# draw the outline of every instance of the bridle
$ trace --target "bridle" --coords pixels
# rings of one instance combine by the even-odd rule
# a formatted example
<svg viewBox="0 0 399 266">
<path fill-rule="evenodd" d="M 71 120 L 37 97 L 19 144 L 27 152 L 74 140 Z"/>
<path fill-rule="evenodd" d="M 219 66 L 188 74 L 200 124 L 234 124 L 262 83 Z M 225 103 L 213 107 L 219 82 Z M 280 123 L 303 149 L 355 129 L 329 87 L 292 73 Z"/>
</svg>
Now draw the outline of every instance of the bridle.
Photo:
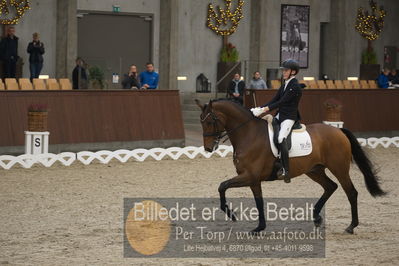
<svg viewBox="0 0 399 266">
<path fill-rule="evenodd" d="M 203 122 L 209 118 L 207 117 L 211 117 L 213 125 L 214 131 L 213 133 L 203 133 L 203 137 L 216 137 L 214 141 L 214 145 L 218 145 L 221 139 L 222 139 L 245 125 L 252 120 L 254 119 L 252 118 L 251 118 L 233 129 L 228 131 L 224 130 L 220 131 L 218 127 L 218 121 L 220 124 L 220 119 L 216 116 L 217 115 L 211 111 L 213 110 L 210 110 L 206 116 L 202 119 L 201 117 L 201 122 Z M 228 137 L 224 139 L 222 143 L 224 143 L 227 141 Z"/>
</svg>

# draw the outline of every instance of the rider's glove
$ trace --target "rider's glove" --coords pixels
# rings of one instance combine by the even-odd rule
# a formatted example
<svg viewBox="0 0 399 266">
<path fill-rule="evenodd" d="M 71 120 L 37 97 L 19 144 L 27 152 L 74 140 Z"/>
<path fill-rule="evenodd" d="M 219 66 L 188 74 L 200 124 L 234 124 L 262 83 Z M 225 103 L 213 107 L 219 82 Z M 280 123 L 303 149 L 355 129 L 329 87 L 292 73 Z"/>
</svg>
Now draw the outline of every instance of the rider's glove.
<svg viewBox="0 0 399 266">
<path fill-rule="evenodd" d="M 259 116 L 265 112 L 264 109 L 265 108 L 257 107 L 256 108 L 252 108 L 251 111 L 252 112 L 254 116 L 258 117 Z"/>
</svg>

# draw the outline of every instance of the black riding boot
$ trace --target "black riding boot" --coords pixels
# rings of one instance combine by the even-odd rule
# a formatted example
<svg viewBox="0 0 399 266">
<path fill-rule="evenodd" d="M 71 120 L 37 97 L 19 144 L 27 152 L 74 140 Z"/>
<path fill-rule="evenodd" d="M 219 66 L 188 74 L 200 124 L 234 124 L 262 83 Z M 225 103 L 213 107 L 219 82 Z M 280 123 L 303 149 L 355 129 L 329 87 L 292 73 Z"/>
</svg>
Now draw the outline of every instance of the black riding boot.
<svg viewBox="0 0 399 266">
<path fill-rule="evenodd" d="M 284 139 L 280 145 L 280 154 L 282 166 L 281 172 L 280 174 L 283 178 L 285 182 L 286 183 L 290 183 L 289 170 L 289 154 L 288 147 L 286 139 Z"/>
</svg>

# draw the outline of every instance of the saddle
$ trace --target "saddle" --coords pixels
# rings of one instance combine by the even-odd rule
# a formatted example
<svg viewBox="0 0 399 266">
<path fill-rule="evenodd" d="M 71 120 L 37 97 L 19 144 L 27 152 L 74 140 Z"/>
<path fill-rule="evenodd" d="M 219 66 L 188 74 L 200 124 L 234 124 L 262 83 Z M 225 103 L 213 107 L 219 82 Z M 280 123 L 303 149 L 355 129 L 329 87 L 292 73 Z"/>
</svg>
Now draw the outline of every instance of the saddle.
<svg viewBox="0 0 399 266">
<path fill-rule="evenodd" d="M 289 157 L 295 157 L 306 156 L 312 153 L 312 141 L 310 136 L 307 130 L 305 125 L 296 122 L 287 138 L 287 143 L 289 151 Z M 266 120 L 268 124 L 269 139 L 270 145 L 273 155 L 277 158 L 279 153 L 278 136 L 280 128 L 278 121 L 269 114 L 262 118 L 262 119 Z"/>
<path fill-rule="evenodd" d="M 292 146 L 292 132 L 301 132 L 306 131 L 306 126 L 302 124 L 298 121 L 296 121 L 291 129 L 291 130 L 288 136 L 287 137 L 287 142 L 288 150 L 290 150 Z M 279 133 L 280 129 L 280 125 L 277 119 L 277 118 L 274 117 L 271 124 L 272 124 L 274 134 L 273 139 L 273 141 L 276 147 L 279 147 L 278 138 Z"/>
</svg>

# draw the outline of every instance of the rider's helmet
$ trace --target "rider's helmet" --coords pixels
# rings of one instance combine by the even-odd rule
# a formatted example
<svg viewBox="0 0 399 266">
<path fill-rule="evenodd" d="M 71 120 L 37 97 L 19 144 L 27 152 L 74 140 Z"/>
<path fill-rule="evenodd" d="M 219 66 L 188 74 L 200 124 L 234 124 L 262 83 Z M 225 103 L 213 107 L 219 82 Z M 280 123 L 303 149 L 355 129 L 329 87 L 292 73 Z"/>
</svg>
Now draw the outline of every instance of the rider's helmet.
<svg viewBox="0 0 399 266">
<path fill-rule="evenodd" d="M 300 67 L 298 62 L 297 61 L 292 59 L 289 59 L 283 62 L 281 67 L 279 68 L 284 69 L 288 69 L 296 71 L 296 74 L 300 73 L 299 72 Z"/>
</svg>

